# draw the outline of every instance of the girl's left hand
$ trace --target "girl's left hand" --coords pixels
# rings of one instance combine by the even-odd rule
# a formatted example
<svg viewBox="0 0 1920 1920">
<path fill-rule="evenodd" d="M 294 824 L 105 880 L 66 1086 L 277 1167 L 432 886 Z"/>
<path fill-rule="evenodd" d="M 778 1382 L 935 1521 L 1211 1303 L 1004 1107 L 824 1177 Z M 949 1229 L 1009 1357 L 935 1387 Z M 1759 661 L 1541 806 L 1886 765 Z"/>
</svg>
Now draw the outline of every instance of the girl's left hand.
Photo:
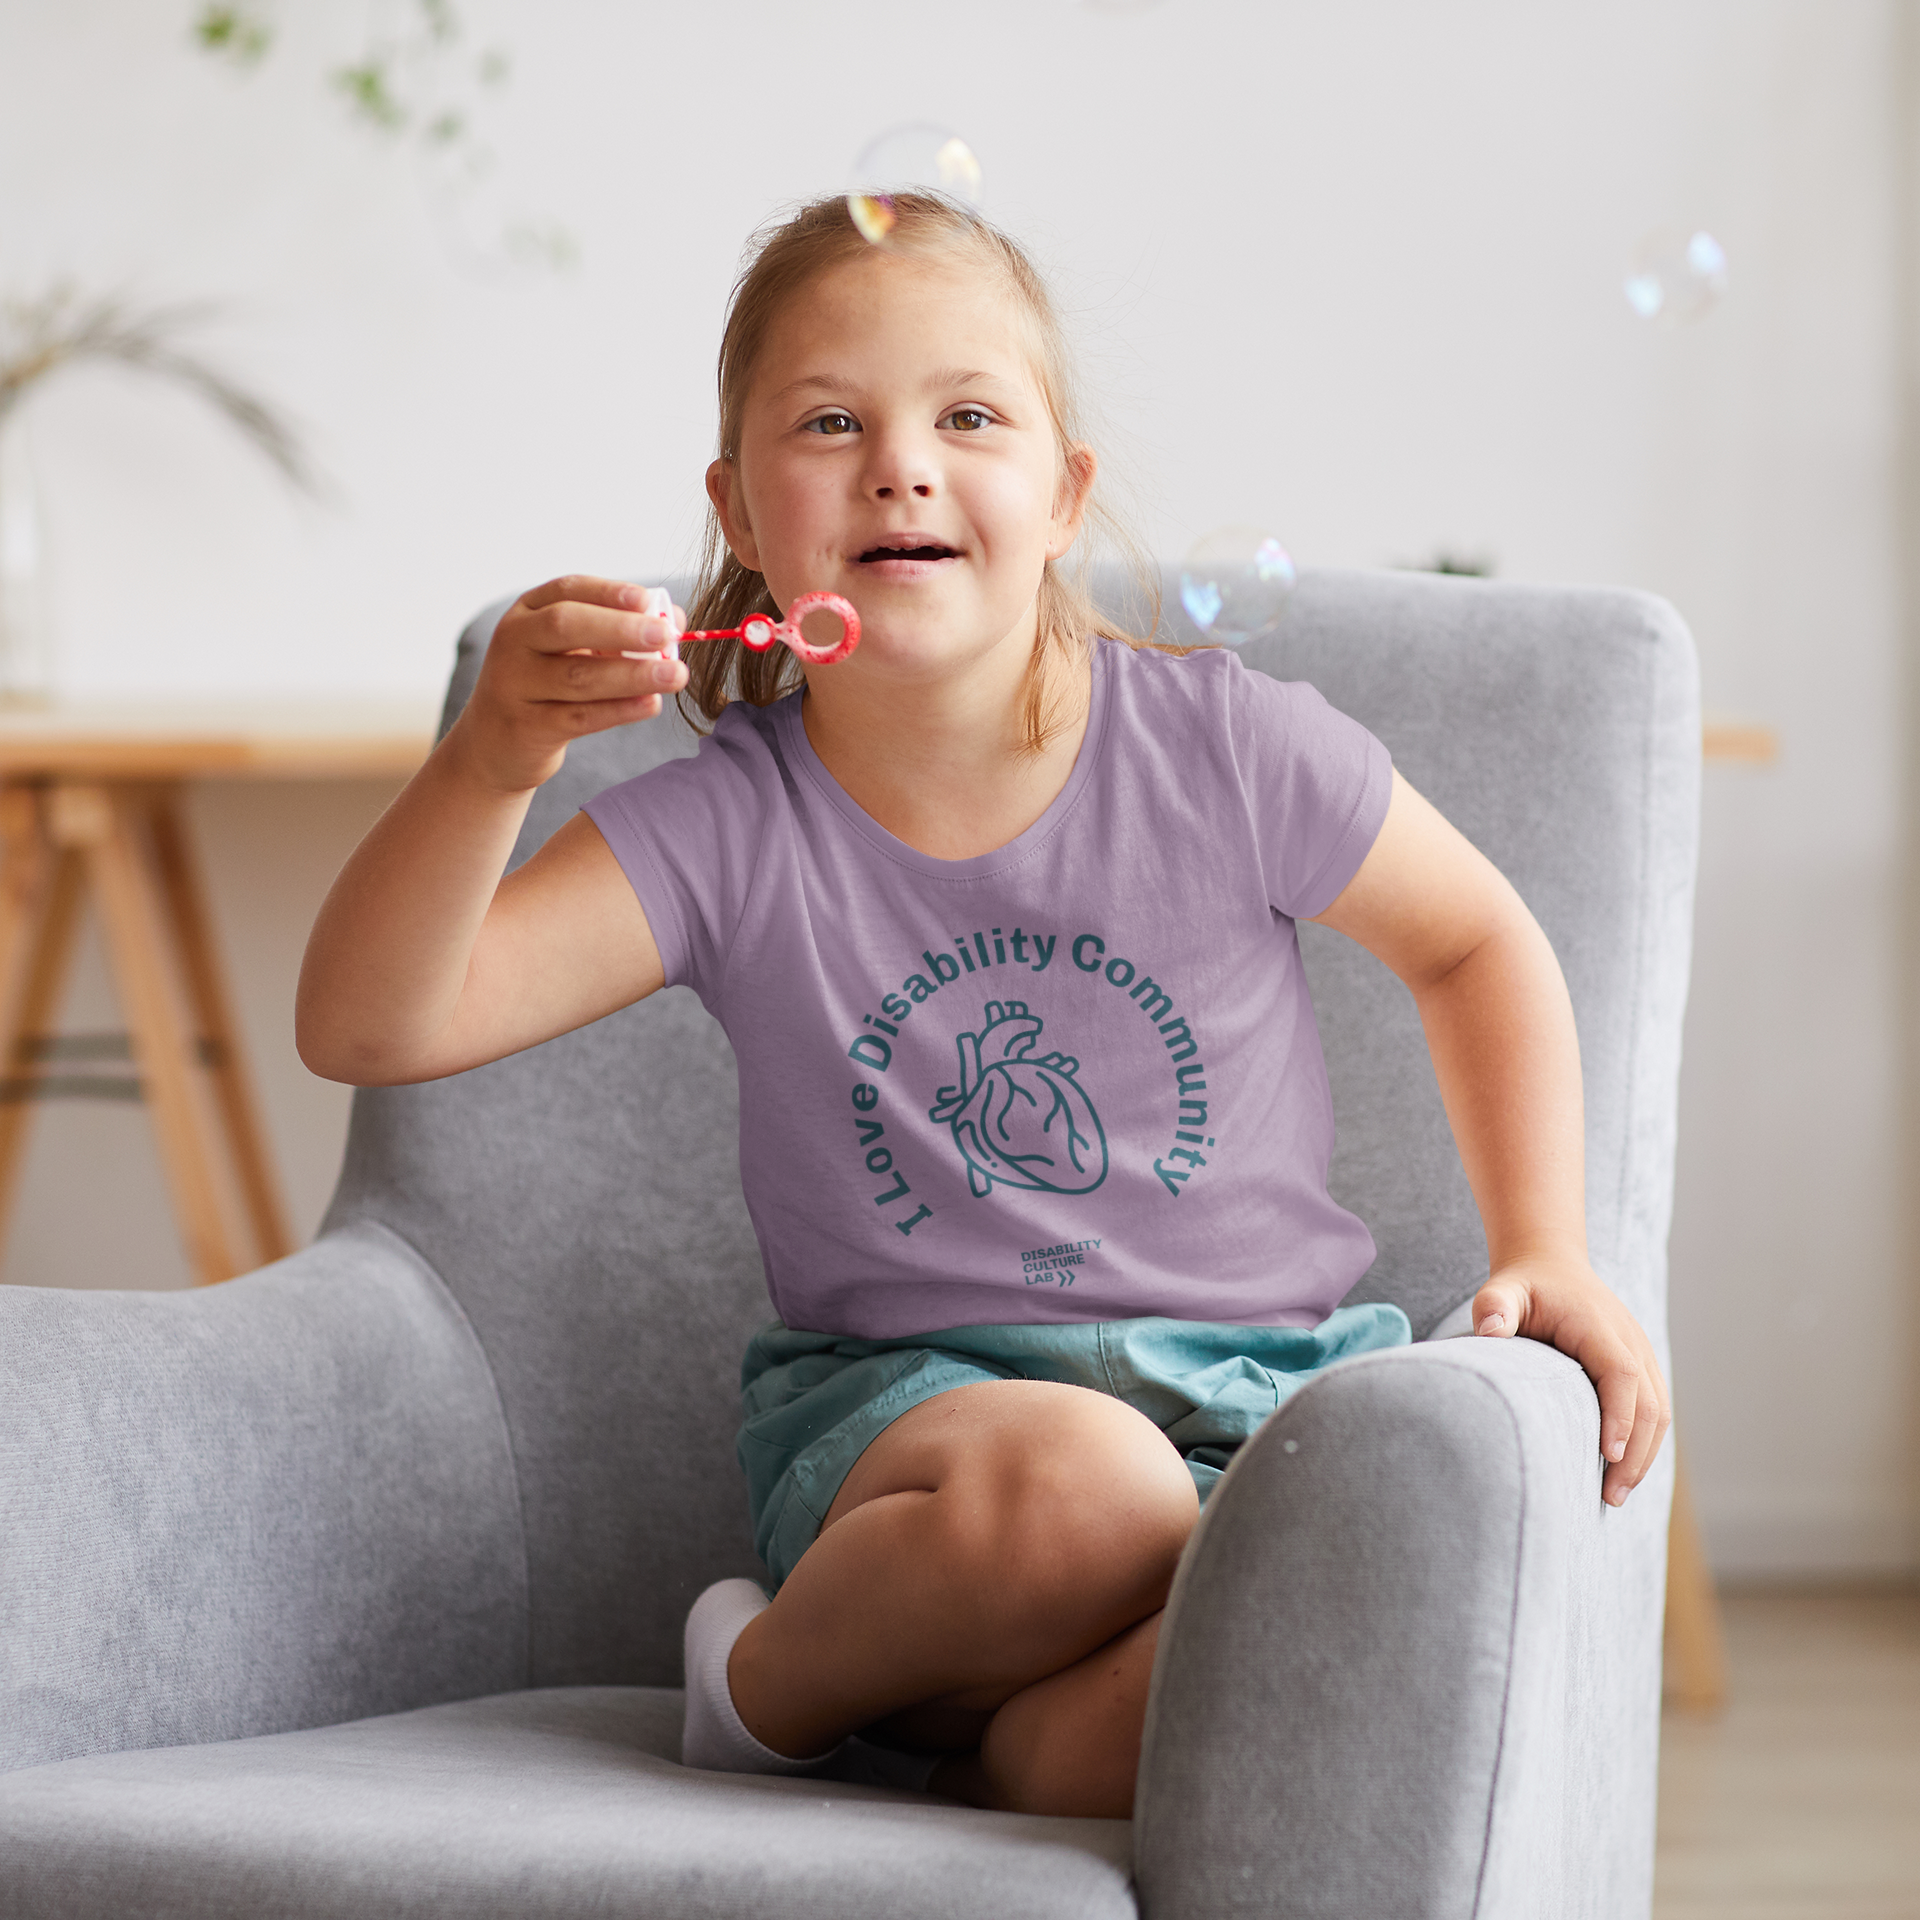
<svg viewBox="0 0 1920 1920">
<path fill-rule="evenodd" d="M 1648 1471 L 1671 1424 L 1671 1398 L 1648 1337 L 1630 1312 L 1582 1259 L 1536 1255 L 1511 1261 L 1493 1273 L 1472 1302 L 1474 1333 L 1489 1337 L 1525 1336 L 1551 1344 L 1579 1362 L 1594 1383 L 1601 1406 L 1601 1451 L 1608 1462 L 1603 1481 L 1603 1499 L 1618 1508 Z"/>
</svg>

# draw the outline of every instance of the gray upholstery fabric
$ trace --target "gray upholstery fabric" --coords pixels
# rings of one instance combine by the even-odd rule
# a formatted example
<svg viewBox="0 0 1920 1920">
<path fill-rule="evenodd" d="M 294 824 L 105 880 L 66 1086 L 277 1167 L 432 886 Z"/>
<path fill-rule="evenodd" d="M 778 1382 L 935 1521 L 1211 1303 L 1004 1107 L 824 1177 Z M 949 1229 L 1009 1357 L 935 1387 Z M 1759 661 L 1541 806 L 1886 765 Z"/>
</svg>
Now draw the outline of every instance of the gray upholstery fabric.
<svg viewBox="0 0 1920 1920">
<path fill-rule="evenodd" d="M 358 1094 L 343 1180 L 327 1228 L 375 1219 L 413 1244 L 461 1296 L 501 1388 L 523 1503 L 532 1625 L 525 1685 L 678 1684 L 681 1624 L 694 1596 L 715 1578 L 758 1571 L 734 1449 L 740 1357 L 751 1329 L 769 1316 L 763 1278 L 738 1187 L 733 1061 L 722 1035 L 689 993 L 676 989 L 581 1032 L 445 1082 Z"/>
<path fill-rule="evenodd" d="M 1301 1390 L 1248 1445 L 1213 1495 L 1175 1585 L 1155 1676 L 1134 1826 L 1141 1903 L 1154 1920 L 1215 1920 L 1283 1911 L 1302 1920 L 1472 1915 L 1484 1920 L 1612 1920 L 1649 1911 L 1667 1465 L 1618 1512 L 1599 1502 L 1598 1403 L 1576 1364 L 1538 1343 L 1456 1340 L 1356 1359 Z"/>
<path fill-rule="evenodd" d="M 530 1687 L 650 1688 L 678 1681 L 680 1620 L 701 1585 L 754 1565 L 732 1445 L 740 1348 L 768 1308 L 738 1186 L 733 1065 L 723 1037 L 678 990 L 523 1055 L 431 1086 L 359 1094 L 341 1183 L 318 1244 L 273 1270 L 188 1296 L 0 1290 L 0 1910 L 11 1914 L 764 1912 L 784 1850 L 805 1864 L 790 1912 L 1124 1912 L 1123 1826 L 1090 1839 L 831 1789 L 682 1775 L 667 1761 L 656 1695 L 536 1693 L 393 1721 L 366 1716 Z M 1646 1912 L 1666 1470 L 1616 1516 L 1598 1507 L 1592 1389 L 1545 1349 L 1460 1341 L 1337 1370 L 1299 1396 L 1233 1467 L 1182 1574 L 1155 1694 L 1137 1820 L 1144 1904 L 1160 1913 L 1623 1915 Z M 1402 769 L 1511 874 L 1566 964 L 1587 1063 L 1590 1221 L 1596 1259 L 1664 1349 L 1666 1239 L 1700 745 L 1691 646 L 1668 610 L 1642 597 L 1398 576 L 1306 575 L 1280 635 L 1246 651 L 1252 665 L 1309 678 L 1383 737 Z M 1381 1260 L 1357 1293 L 1396 1300 L 1425 1331 L 1476 1286 L 1485 1254 L 1407 995 L 1358 948 L 1305 930 L 1340 1130 L 1334 1187 L 1374 1228 Z M 582 741 L 529 815 L 523 855 L 594 791 L 694 742 L 671 720 Z M 492 628 L 470 628 L 448 703 L 458 708 Z M 881 1903 L 893 1861 L 934 1862 L 892 1906 Z M 355 1722 L 243 1747 L 242 1736 Z"/>
<path fill-rule="evenodd" d="M 329 1722 L 523 1684 L 528 1614 L 514 1477 L 498 1401 L 471 1330 L 439 1279 L 381 1229 L 362 1225 L 254 1275 L 193 1294 L 0 1288 L 0 1771 L 111 1749 L 208 1741 Z"/>
<path fill-rule="evenodd" d="M 1126 1822 L 1038 1819 L 981 1812 L 923 1795 L 827 1783 L 693 1773 L 678 1766 L 680 1694 L 636 1688 L 518 1692 L 343 1726 L 200 1747 L 108 1755 L 12 1777 L 0 1804 L 0 1907 L 13 1920 L 73 1920 L 106 1915 L 162 1920 L 389 1920 L 438 1914 L 472 1920 L 652 1919 L 657 1920 L 944 1920 L 990 1912 L 999 1920 L 1133 1920 Z"/>
</svg>

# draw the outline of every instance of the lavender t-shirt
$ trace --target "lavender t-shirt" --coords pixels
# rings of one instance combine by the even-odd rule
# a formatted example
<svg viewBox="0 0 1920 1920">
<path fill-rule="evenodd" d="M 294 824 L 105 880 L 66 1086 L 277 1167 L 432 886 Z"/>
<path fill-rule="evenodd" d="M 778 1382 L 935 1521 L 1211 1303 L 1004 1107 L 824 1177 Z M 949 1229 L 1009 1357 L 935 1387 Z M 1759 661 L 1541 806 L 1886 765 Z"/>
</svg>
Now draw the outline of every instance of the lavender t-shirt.
<svg viewBox="0 0 1920 1920">
<path fill-rule="evenodd" d="M 1363 862 L 1388 809 L 1392 767 L 1382 744 L 1303 683 L 1279 683 L 1219 649 L 1178 656 L 1095 643 L 1089 726 L 1066 786 L 1031 828 L 995 852 L 952 862 L 921 854 L 880 827 L 833 779 L 807 741 L 798 694 L 763 708 L 731 704 L 693 758 L 673 760 L 599 796 L 586 807 L 636 889 L 672 984 L 689 984 L 726 1029 L 738 1057 L 743 1181 L 776 1312 L 792 1328 L 887 1339 L 961 1325 L 1160 1316 L 1250 1324 L 1315 1325 L 1372 1264 L 1372 1238 L 1325 1188 L 1334 1132 L 1327 1081 L 1293 924 L 1330 906 Z"/>
</svg>

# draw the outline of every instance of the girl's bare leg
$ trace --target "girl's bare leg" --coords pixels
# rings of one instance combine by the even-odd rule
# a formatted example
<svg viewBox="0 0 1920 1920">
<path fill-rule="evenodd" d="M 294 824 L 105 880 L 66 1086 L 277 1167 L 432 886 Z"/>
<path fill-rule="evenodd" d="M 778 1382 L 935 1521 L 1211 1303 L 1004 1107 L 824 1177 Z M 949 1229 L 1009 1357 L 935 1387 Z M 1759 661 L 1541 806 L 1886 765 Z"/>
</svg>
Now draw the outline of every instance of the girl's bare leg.
<svg viewBox="0 0 1920 1920">
<path fill-rule="evenodd" d="M 1037 1682 L 1012 1697 L 992 1716 L 977 1754 L 958 1755 L 939 1764 L 931 1782 L 932 1790 L 985 1807 L 1062 1815 L 1122 1818 L 1131 1816 L 1146 1701 L 1161 1617 L 1158 1611 L 1070 1667 Z"/>
<path fill-rule="evenodd" d="M 849 1473 L 819 1535 L 770 1607 L 741 1632 L 728 1668 L 733 1700 L 748 1730 L 779 1753 L 817 1754 L 851 1732 L 876 1727 L 927 1745 L 966 1747 L 985 1736 L 982 1765 L 989 1804 L 1072 1803 L 1112 1798 L 1113 1736 L 1078 1738 L 1069 1729 L 1105 1718 L 1136 1748 L 1153 1635 L 1130 1632 L 1157 1614 L 1199 1507 L 1191 1478 L 1175 1449 L 1145 1417 L 1105 1394 L 1050 1383 L 999 1380 L 951 1390 L 910 1410 L 879 1436 Z M 1000 1709 L 1031 1691 L 1032 1695 L 999 1727 Z"/>
</svg>

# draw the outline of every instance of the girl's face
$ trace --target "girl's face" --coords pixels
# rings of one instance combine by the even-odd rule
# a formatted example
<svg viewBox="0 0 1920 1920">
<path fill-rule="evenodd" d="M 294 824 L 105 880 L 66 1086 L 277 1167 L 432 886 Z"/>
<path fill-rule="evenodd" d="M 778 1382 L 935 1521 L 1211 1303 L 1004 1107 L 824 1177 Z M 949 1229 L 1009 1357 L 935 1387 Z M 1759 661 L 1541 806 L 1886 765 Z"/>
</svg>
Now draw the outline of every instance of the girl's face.
<svg viewBox="0 0 1920 1920">
<path fill-rule="evenodd" d="M 859 652 L 830 671 L 937 673 L 970 663 L 1008 642 L 1026 660 L 1043 564 L 1066 553 L 1077 532 L 1095 467 L 1090 452 L 1076 446 L 1063 475 L 1053 421 L 1037 381 L 1015 299 L 987 277 L 943 262 L 879 257 L 831 270 L 808 285 L 769 331 L 744 409 L 737 459 L 714 462 L 707 483 L 733 553 L 764 577 L 779 606 L 808 591 L 834 591 L 853 601 L 863 621 Z"/>
</svg>

